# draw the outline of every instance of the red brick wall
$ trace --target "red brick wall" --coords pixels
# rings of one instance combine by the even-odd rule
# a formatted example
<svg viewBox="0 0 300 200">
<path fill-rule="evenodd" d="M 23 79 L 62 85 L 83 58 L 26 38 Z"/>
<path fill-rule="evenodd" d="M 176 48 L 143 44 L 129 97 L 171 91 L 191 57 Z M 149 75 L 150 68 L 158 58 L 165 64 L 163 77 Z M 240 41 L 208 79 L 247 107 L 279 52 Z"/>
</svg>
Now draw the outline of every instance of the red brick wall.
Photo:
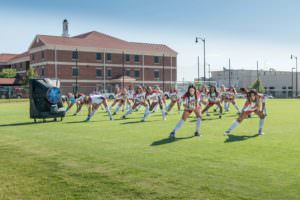
<svg viewBox="0 0 300 200">
<path fill-rule="evenodd" d="M 89 63 L 96 63 L 103 64 L 104 54 L 102 52 L 102 60 L 96 60 L 96 52 L 79 52 L 79 63 L 87 63 L 87 65 L 78 65 L 79 71 L 78 80 L 104 80 L 103 74 L 104 75 L 103 67 L 97 66 L 92 66 L 88 64 Z M 75 61 L 72 60 L 72 51 L 63 51 L 57 50 L 56 54 L 57 56 L 57 62 L 74 62 L 74 65 L 57 65 L 59 79 L 67 79 L 75 81 L 75 77 L 72 77 L 72 67 L 75 66 Z M 110 64 L 122 64 L 122 54 L 112 54 L 112 62 L 106 61 L 106 80 L 114 79 L 122 76 L 123 72 L 123 67 L 118 67 L 110 66 Z M 125 65 L 133 65 L 138 67 L 125 67 L 125 70 L 128 69 L 130 70 L 130 76 L 136 79 L 141 82 L 143 77 L 142 63 L 143 63 L 141 54 L 138 63 L 134 61 L 134 55 L 130 55 L 130 62 L 126 62 L 124 56 L 124 61 Z M 42 51 L 34 53 L 34 60 L 31 60 L 31 64 L 39 63 L 48 61 L 55 62 L 55 54 L 54 50 L 44 50 L 44 58 L 42 58 Z M 163 69 L 144 68 L 145 76 L 144 74 L 145 81 L 163 81 Z M 45 77 L 50 78 L 55 78 L 55 66 L 52 64 L 48 64 L 43 66 L 36 66 L 37 72 L 41 72 L 43 67 L 44 69 Z M 95 90 L 100 83 L 79 83 L 79 87 L 81 92 L 89 93 Z M 144 64 L 150 66 L 163 66 L 163 57 L 160 55 L 160 62 L 156 64 L 154 61 L 154 56 L 144 56 Z M 176 57 L 172 57 L 172 65 L 174 68 L 172 71 L 172 81 L 176 81 L 177 77 L 176 73 L 177 59 Z M 73 88 L 71 83 L 63 83 L 61 85 L 63 93 L 68 92 L 72 92 Z M 166 81 L 171 81 L 171 69 L 165 68 L 164 79 Z M 164 56 L 164 59 L 165 66 L 171 66 L 171 57 Z M 154 70 L 160 70 L 160 78 L 155 80 L 154 76 Z M 102 69 L 102 76 L 97 78 L 96 74 L 96 69 L 98 68 Z M 139 69 L 140 73 L 139 79 L 134 77 L 134 71 Z M 112 69 L 112 77 L 107 77 L 107 69 Z M 117 84 L 121 86 L 122 83 L 117 83 L 112 84 L 106 83 L 107 89 L 110 84 L 112 88 Z M 165 83 L 165 90 L 169 89 L 170 84 Z M 151 85 L 158 85 L 162 88 L 162 83 L 158 84 L 159 83 Z M 142 83 L 134 83 L 136 85 Z M 32 55 L 29 56 L 32 58 Z"/>
<path fill-rule="evenodd" d="M 32 64 L 41 62 L 46 61 L 55 61 L 55 51 L 53 50 L 45 50 L 44 53 L 44 60 L 42 57 L 42 51 L 37 52 L 33 53 L 30 55 L 31 61 Z M 96 52 L 79 52 L 79 61 L 77 62 L 86 63 L 103 63 L 104 59 L 104 54 L 103 52 L 99 52 L 102 56 L 102 60 L 96 60 Z M 74 62 L 74 60 L 72 60 L 72 51 L 64 51 L 58 50 L 56 51 L 57 61 L 60 62 Z M 157 63 L 159 64 L 154 63 L 154 56 L 150 56 L 146 55 L 144 57 L 144 65 L 157 66 L 163 66 L 163 58 L 162 56 L 158 57 L 160 58 L 160 63 Z M 106 63 L 109 64 L 121 64 L 123 63 L 122 58 L 122 54 L 112 54 L 112 61 L 108 61 L 106 55 Z M 139 55 L 139 62 L 135 62 L 134 59 L 134 55 L 130 55 L 130 61 L 128 62 L 127 63 L 124 57 L 124 61 L 125 65 L 131 64 L 132 65 L 142 65 L 142 55 Z M 165 55 L 164 60 L 165 66 L 170 66 L 171 64 L 171 58 L 166 56 Z M 176 57 L 172 57 L 172 66 L 176 67 L 177 65 L 176 61 Z M 34 60 L 32 60 L 32 55 L 34 55 Z"/>
</svg>

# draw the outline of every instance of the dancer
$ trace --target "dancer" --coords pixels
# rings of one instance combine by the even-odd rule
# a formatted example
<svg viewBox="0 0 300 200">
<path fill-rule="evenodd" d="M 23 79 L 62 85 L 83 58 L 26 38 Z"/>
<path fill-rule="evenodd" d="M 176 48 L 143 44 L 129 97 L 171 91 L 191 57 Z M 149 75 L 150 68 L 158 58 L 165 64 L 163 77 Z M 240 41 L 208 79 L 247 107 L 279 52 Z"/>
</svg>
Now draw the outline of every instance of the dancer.
<svg viewBox="0 0 300 200">
<path fill-rule="evenodd" d="M 146 98 L 149 108 L 150 109 L 146 112 L 145 113 L 143 119 L 142 117 L 142 121 L 145 121 L 146 119 L 150 114 L 156 106 L 159 106 L 162 113 L 163 120 L 166 120 L 166 114 L 163 107 L 162 96 L 162 91 L 159 90 L 159 87 L 156 88 L 158 89 L 151 89 L 153 88 L 149 86 L 146 90 Z"/>
<path fill-rule="evenodd" d="M 136 90 L 136 92 L 134 96 L 134 103 L 132 107 L 122 116 L 122 119 L 126 119 L 127 116 L 132 113 L 132 111 L 139 107 L 140 106 L 144 106 L 146 108 L 145 113 L 148 112 L 149 108 L 148 104 L 145 101 L 145 93 L 142 87 L 143 86 L 138 86 Z"/>
<path fill-rule="evenodd" d="M 111 112 L 108 106 L 108 105 L 107 101 L 105 97 L 101 95 L 92 95 L 90 96 L 86 96 L 85 99 L 85 103 L 88 104 L 88 115 L 85 121 L 89 121 L 92 117 L 96 111 L 97 111 L 101 104 L 103 104 L 106 110 L 109 115 L 110 120 L 113 120 Z"/>
<path fill-rule="evenodd" d="M 252 113 L 256 113 L 259 117 L 260 118 L 259 125 L 258 135 L 263 135 L 263 129 L 265 118 L 266 115 L 264 113 L 262 109 L 262 99 L 260 95 L 253 89 L 249 90 L 251 91 L 247 91 L 247 100 L 240 115 L 237 119 L 224 134 L 226 136 L 231 134 L 232 130 L 238 126 L 242 121 Z"/>
<path fill-rule="evenodd" d="M 194 136 L 200 136 L 200 132 L 201 120 L 202 117 L 201 112 L 200 95 L 197 91 L 196 87 L 194 85 L 190 85 L 187 91 L 183 97 L 183 102 L 184 110 L 182 116 L 180 120 L 172 131 L 169 136 L 170 139 L 174 139 L 175 137 L 176 132 L 177 132 L 186 120 L 190 115 L 190 114 L 194 112 L 196 116 L 196 128 L 194 134 Z"/>
<path fill-rule="evenodd" d="M 180 103 L 181 99 L 178 94 L 178 90 L 174 87 L 171 87 L 170 92 L 169 90 L 169 94 L 170 102 L 168 106 L 167 104 L 166 111 L 169 112 L 170 112 L 175 104 L 177 104 L 178 112 L 179 114 L 180 112 Z"/>
<path fill-rule="evenodd" d="M 214 105 L 217 105 L 219 108 L 219 118 L 222 118 L 222 111 L 223 111 L 222 107 L 220 103 L 219 92 L 218 94 L 217 90 L 215 86 L 210 86 L 209 92 L 208 95 L 208 103 L 204 109 L 202 110 L 202 114 L 207 111 L 208 111 L 208 109 Z"/>
</svg>

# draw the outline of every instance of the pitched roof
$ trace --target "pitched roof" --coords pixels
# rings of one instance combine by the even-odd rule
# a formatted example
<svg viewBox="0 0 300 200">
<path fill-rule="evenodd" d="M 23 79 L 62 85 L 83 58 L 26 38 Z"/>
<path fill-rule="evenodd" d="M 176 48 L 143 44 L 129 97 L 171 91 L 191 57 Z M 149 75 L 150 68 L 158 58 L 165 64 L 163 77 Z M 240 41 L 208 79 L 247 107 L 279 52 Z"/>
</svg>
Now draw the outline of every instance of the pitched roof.
<svg viewBox="0 0 300 200">
<path fill-rule="evenodd" d="M 14 54 L 2 53 L 4 54 L 0 54 L 0 62 L 7 62 L 17 55 L 18 54 Z"/>
<path fill-rule="evenodd" d="M 17 78 L 0 78 L 0 85 L 13 85 L 15 83 L 16 79 Z"/>
<path fill-rule="evenodd" d="M 22 52 L 24 53 L 17 54 L 12 58 L 10 59 L 12 60 L 25 57 L 29 56 L 29 54 L 27 50 L 26 52 Z"/>
<path fill-rule="evenodd" d="M 29 56 L 29 54 L 27 50 L 26 52 L 25 52 L 18 54 L 7 54 L 9 53 L 0 54 L 0 62 L 3 63 L 7 63 L 7 64 L 11 61 L 21 58 L 25 58 L 25 57 Z"/>
<path fill-rule="evenodd" d="M 152 51 L 150 52 L 156 51 L 162 53 L 166 53 L 177 54 L 177 52 L 165 45 L 161 44 L 141 43 L 133 42 L 129 42 L 109 35 L 94 31 L 82 34 L 72 37 L 55 36 L 45 35 L 36 35 L 43 43 L 47 44 L 58 45 L 75 46 L 86 47 L 105 48 L 130 50 L 135 51 L 133 50 L 146 51 Z"/>
</svg>

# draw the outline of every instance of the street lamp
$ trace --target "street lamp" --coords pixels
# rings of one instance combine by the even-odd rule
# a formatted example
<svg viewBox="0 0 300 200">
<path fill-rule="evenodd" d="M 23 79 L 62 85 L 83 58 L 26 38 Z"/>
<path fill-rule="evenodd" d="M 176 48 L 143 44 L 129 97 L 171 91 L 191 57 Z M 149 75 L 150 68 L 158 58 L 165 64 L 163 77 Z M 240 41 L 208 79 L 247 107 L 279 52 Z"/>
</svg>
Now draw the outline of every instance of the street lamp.
<svg viewBox="0 0 300 200">
<path fill-rule="evenodd" d="M 231 87 L 231 60 L 229 57 L 229 87 Z"/>
<path fill-rule="evenodd" d="M 291 55 L 291 59 L 295 59 L 296 63 L 296 97 L 298 97 L 298 75 L 297 62 L 297 56 L 294 56 L 292 53 Z"/>
<path fill-rule="evenodd" d="M 205 52 L 206 48 L 205 43 L 206 42 L 205 38 L 197 37 L 196 38 L 195 42 L 198 43 L 199 42 L 199 38 L 203 43 L 203 47 L 204 57 L 204 83 L 205 85 L 206 77 L 206 56 Z M 198 81 L 199 79 L 199 72 L 198 74 Z M 198 66 L 198 72 L 199 70 L 199 64 Z"/>
<path fill-rule="evenodd" d="M 164 53 L 162 58 L 163 70 L 163 76 L 162 74 L 163 78 L 162 76 L 163 80 L 163 91 L 165 91 L 165 55 Z"/>
<path fill-rule="evenodd" d="M 293 81 L 294 83 L 293 78 L 293 72 L 296 68 L 293 67 L 292 70 L 292 83 L 291 87 L 292 91 L 292 98 L 294 95 L 293 96 L 294 92 L 294 86 L 293 88 L 294 84 Z"/>
<path fill-rule="evenodd" d="M 257 64 L 257 80 L 259 80 L 259 65 L 258 60 L 256 64 Z"/>
<path fill-rule="evenodd" d="M 124 62 L 125 58 L 125 55 L 123 50 L 122 55 L 122 87 L 124 90 L 125 86 L 125 82 L 124 80 L 125 76 L 124 78 L 125 74 L 125 60 Z"/>
<path fill-rule="evenodd" d="M 209 63 L 208 66 L 208 76 L 209 82 L 211 77 L 210 65 Z"/>
</svg>

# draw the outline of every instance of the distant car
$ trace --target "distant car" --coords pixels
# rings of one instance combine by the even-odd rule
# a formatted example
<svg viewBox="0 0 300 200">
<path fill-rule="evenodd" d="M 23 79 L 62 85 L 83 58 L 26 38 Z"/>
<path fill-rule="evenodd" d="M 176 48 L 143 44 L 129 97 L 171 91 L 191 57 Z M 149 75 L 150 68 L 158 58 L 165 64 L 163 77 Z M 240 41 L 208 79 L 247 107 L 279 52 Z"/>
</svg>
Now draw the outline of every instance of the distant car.
<svg viewBox="0 0 300 200">
<path fill-rule="evenodd" d="M 13 88 L 12 97 L 15 98 L 27 98 L 29 97 L 28 93 L 24 88 L 20 87 L 15 87 Z"/>
<path fill-rule="evenodd" d="M 115 98 L 115 94 L 111 92 L 107 92 L 107 91 L 102 90 L 100 91 L 95 91 L 89 95 L 102 95 L 107 98 L 110 99 L 114 99 Z"/>
<path fill-rule="evenodd" d="M 238 93 L 234 96 L 236 96 L 236 98 L 245 98 L 245 95 L 240 93 Z"/>
<path fill-rule="evenodd" d="M 115 94 L 113 93 L 102 93 L 102 96 L 103 94 L 106 98 L 111 99 L 115 99 Z"/>
<path fill-rule="evenodd" d="M 273 99 L 275 98 L 271 95 L 267 95 L 265 96 L 269 99 Z"/>
<path fill-rule="evenodd" d="M 9 89 L 6 87 L 0 87 L 0 98 L 2 99 L 9 98 Z"/>
</svg>

